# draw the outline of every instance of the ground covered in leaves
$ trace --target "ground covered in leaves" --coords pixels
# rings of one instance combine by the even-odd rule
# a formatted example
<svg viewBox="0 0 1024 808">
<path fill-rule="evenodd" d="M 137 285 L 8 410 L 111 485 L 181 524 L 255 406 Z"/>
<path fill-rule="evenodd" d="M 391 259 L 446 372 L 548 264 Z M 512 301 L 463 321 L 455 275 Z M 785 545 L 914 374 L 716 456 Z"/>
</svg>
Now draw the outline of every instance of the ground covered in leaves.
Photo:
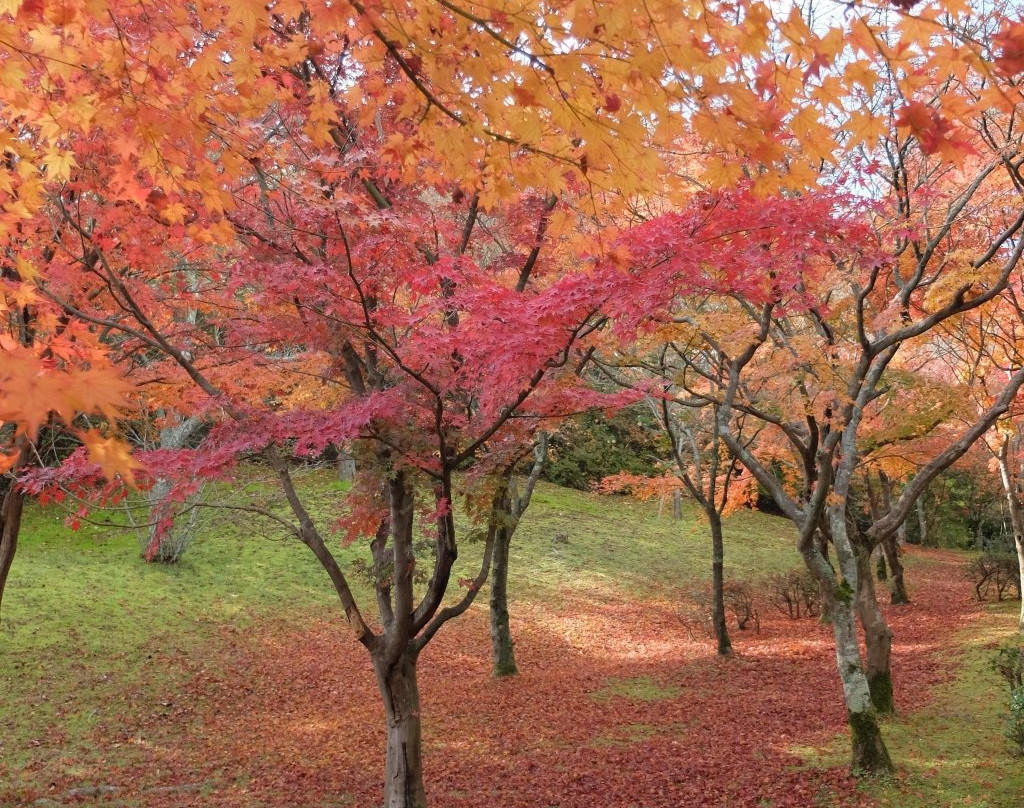
<svg viewBox="0 0 1024 808">
<path fill-rule="evenodd" d="M 420 677 L 425 729 L 425 772 L 430 803 L 439 808 L 591 808 L 677 808 L 688 806 L 845 806 L 874 804 L 841 766 L 825 767 L 814 753 L 844 731 L 844 714 L 828 628 L 813 620 L 791 621 L 762 607 L 761 633 L 734 632 L 737 657 L 718 660 L 706 639 L 689 635 L 674 603 L 606 592 L 588 597 L 570 590 L 556 603 L 515 603 L 513 625 L 522 675 L 498 682 L 490 677 L 486 615 L 481 608 L 445 628 L 422 656 Z M 16 778 L 16 792 L 0 783 L 0 806 L 96 803 L 154 808 L 207 805 L 213 808 L 371 808 L 379 803 L 383 762 L 383 714 L 366 654 L 322 608 L 309 620 L 279 619 L 217 628 L 207 641 L 183 653 L 154 643 L 139 670 L 139 680 L 111 689 L 112 710 L 88 727 L 86 743 L 100 752 L 77 762 L 59 751 L 75 715 L 71 707 L 38 738 L 39 753 Z M 961 574 L 962 556 L 942 551 L 914 549 L 909 558 L 913 606 L 887 609 L 895 634 L 897 706 L 902 715 L 920 709 L 957 667 L 943 643 L 984 615 Z"/>
</svg>

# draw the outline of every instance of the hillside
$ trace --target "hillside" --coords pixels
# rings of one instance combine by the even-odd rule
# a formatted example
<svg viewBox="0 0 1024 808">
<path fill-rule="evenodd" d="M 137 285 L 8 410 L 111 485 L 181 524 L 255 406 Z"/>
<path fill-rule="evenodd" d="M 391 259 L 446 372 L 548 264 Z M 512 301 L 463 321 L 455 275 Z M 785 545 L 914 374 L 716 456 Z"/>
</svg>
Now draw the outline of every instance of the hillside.
<svg viewBox="0 0 1024 808">
<path fill-rule="evenodd" d="M 734 632 L 738 657 L 716 660 L 709 642 L 679 621 L 683 596 L 707 577 L 709 552 L 700 520 L 659 518 L 657 504 L 541 486 L 513 544 L 513 624 L 523 675 L 505 683 L 490 679 L 484 601 L 443 632 L 424 654 L 422 675 L 428 791 L 438 806 L 573 807 L 600 803 L 613 808 L 706 805 L 871 805 L 952 804 L 989 784 L 989 808 L 1009 808 L 1022 785 L 1000 738 L 1000 687 L 987 669 L 987 644 L 1005 635 L 1013 615 L 978 609 L 951 553 L 919 550 L 908 558 L 914 606 L 891 614 L 896 635 L 897 700 L 908 719 L 889 728 L 896 757 L 911 764 L 896 785 L 862 791 L 843 769 L 843 718 L 827 626 L 786 619 L 762 602 L 760 632 Z M 345 631 L 325 576 L 307 550 L 243 514 L 214 515 L 178 567 L 156 567 L 139 561 L 136 538 L 123 530 L 88 525 L 71 534 L 56 510 L 35 508 L 29 514 L 0 629 L 0 806 L 96 804 L 156 808 L 176 806 L 332 808 L 375 805 L 382 749 L 376 688 L 364 652 Z M 741 513 L 727 522 L 728 575 L 755 583 L 798 564 L 788 522 L 756 513 Z M 315 475 L 304 483 L 322 493 L 324 506 L 340 497 L 335 483 Z M 964 775 L 979 746 L 985 749 L 985 767 Z M 460 563 L 470 570 L 480 548 L 471 546 Z M 913 721 L 929 727 L 927 748 Z"/>
</svg>

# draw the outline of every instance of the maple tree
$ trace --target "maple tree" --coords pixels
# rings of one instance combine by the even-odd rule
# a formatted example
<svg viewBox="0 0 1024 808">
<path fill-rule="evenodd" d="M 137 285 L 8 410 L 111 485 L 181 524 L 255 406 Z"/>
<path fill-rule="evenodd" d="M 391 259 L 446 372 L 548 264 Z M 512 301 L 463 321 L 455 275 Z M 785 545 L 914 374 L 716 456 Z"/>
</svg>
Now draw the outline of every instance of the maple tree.
<svg viewBox="0 0 1024 808">
<path fill-rule="evenodd" d="M 1019 287 L 1011 287 L 993 310 L 971 313 L 949 324 L 939 337 L 943 349 L 933 361 L 949 374 L 967 394 L 966 399 L 975 410 L 985 407 L 999 391 L 1008 375 L 1022 363 L 1021 340 L 1024 330 L 1024 308 L 1021 304 Z M 984 436 L 983 443 L 989 459 L 989 471 L 996 471 L 1007 508 L 1007 513 L 1019 575 L 1024 575 L 1024 505 L 1022 501 L 1021 462 L 1022 454 L 1021 415 L 1019 402 L 1014 402 L 1014 406 L 1001 416 Z M 1024 633 L 1024 600 L 1017 626 Z"/>
<path fill-rule="evenodd" d="M 197 452 L 167 450 L 148 457 L 152 477 L 188 476 L 182 496 L 200 479 L 224 475 L 240 456 L 259 456 L 276 470 L 293 516 L 265 512 L 313 550 L 331 579 L 351 628 L 371 655 L 389 718 L 387 806 L 423 805 L 415 666 L 419 652 L 442 625 L 468 608 L 487 573 L 488 559 L 457 603 L 443 605 L 456 555 L 455 474 L 491 481 L 531 439 L 541 421 L 591 402 L 570 371 L 579 347 L 614 300 L 631 301 L 634 319 L 665 289 L 688 291 L 707 266 L 729 266 L 715 284 L 747 298 L 765 284 L 759 241 L 742 244 L 710 226 L 699 206 L 647 230 L 661 239 L 616 250 L 603 226 L 655 191 L 684 208 L 695 185 L 747 184 L 758 194 L 813 186 L 821 162 L 882 136 L 885 118 L 861 103 L 885 83 L 906 96 L 893 120 L 930 154 L 958 159 L 969 146 L 960 121 L 1017 103 L 1006 82 L 996 81 L 974 41 L 938 21 L 970 16 L 967 6 L 940 2 L 894 20 L 866 8 L 827 30 L 811 28 L 796 9 L 776 12 L 763 3 L 585 2 L 489 7 L 451 2 L 162 2 L 0 2 L 0 45 L 4 57 L 0 238 L 25 266 L 10 294 L 33 295 L 86 339 L 113 349 L 157 410 L 170 402 L 215 424 Z M 294 487 L 288 461 L 353 442 L 361 477 L 346 530 L 371 537 L 379 627 L 365 619 L 325 538 Z M 8 422 L 108 405 L 92 398 L 113 384 L 43 384 L 35 362 L 12 352 L 10 390 L 32 391 L 1 411 Z M 420 520 L 432 537 L 431 569 L 417 604 L 414 513 L 426 489 Z M 974 80 L 971 93 L 939 93 L 921 101 L 922 78 L 950 67 Z M 500 485 L 490 482 L 469 497 L 483 531 L 494 542 Z M 93 435 L 92 455 L 109 474 L 132 472 L 123 445 Z M 646 277 L 625 268 L 646 266 L 669 239 L 677 259 Z M 664 157 L 696 139 L 695 177 Z M 103 367 L 89 359 L 83 373 L 100 374 Z"/>
<path fill-rule="evenodd" d="M 128 386 L 108 360 L 106 348 L 88 329 L 63 317 L 59 309 L 40 301 L 28 282 L 32 280 L 32 270 L 18 252 L 8 252 L 8 260 L 0 263 L 0 604 L 17 549 L 25 492 L 15 477 L 36 462 L 34 442 L 41 427 L 48 425 L 61 428 L 84 444 L 92 461 L 110 478 L 119 473 L 130 486 L 134 481 L 133 473 L 139 464 L 130 458 L 128 446 L 113 435 L 110 427 L 127 403 Z M 82 413 L 96 415 L 106 424 L 106 428 L 84 424 L 75 419 Z"/>
<path fill-rule="evenodd" d="M 660 427 L 669 439 L 673 470 L 664 472 L 660 477 L 648 477 L 627 473 L 612 475 L 601 481 L 600 490 L 607 492 L 626 490 L 643 499 L 686 492 L 704 512 L 711 538 L 711 622 L 719 656 L 730 656 L 733 652 L 726 623 L 723 517 L 749 501 L 753 479 L 748 475 L 740 480 L 742 468 L 721 440 L 718 405 L 699 397 L 690 397 L 675 387 L 674 379 L 685 370 L 689 360 L 677 361 L 689 351 L 689 346 L 666 342 L 646 356 L 619 359 L 616 364 L 600 356 L 593 358 L 598 367 L 619 385 L 631 388 L 635 383 L 629 376 L 638 373 L 640 386 L 648 389 L 648 400 Z M 668 339 L 672 331 L 663 324 L 656 332 L 658 339 Z M 639 352 L 644 344 L 642 340 L 632 351 Z M 652 377 L 657 383 L 657 390 L 650 389 Z"/>
<path fill-rule="evenodd" d="M 686 389 L 720 405 L 723 439 L 800 529 L 799 548 L 809 568 L 817 575 L 836 631 L 837 651 L 854 737 L 854 760 L 865 768 L 888 768 L 888 755 L 873 723 L 874 706 L 891 710 L 890 631 L 877 607 L 869 562 L 872 548 L 895 531 L 929 481 L 963 454 L 1011 404 L 1024 378 L 1019 366 L 1012 371 L 999 391 L 965 428 L 931 456 L 884 514 L 879 515 L 858 537 L 849 530 L 850 490 L 864 450 L 861 426 L 893 380 L 898 352 L 943 322 L 996 300 L 1016 276 L 1021 251 L 1019 211 L 1007 200 L 1007 216 L 976 219 L 962 214 L 1003 161 L 997 157 L 941 197 L 933 191 L 919 213 L 913 194 L 900 195 L 895 239 L 882 228 L 882 246 L 892 249 L 895 260 L 882 258 L 865 233 L 852 253 L 836 250 L 827 265 L 794 281 L 779 283 L 771 296 L 725 298 L 708 316 L 702 296 L 683 318 L 694 327 L 706 346 L 689 365 Z M 737 438 L 732 414 L 756 419 L 775 434 L 791 459 L 792 481 L 779 478 L 770 455 L 760 455 Z M 854 624 L 855 612 L 864 628 L 868 653 L 866 669 L 861 664 Z M 895 189 L 902 189 L 910 167 L 904 159 L 899 165 Z M 840 575 L 825 554 L 826 540 L 835 549 Z M 916 214 L 926 217 L 924 226 L 906 225 Z M 986 197 L 986 210 L 994 210 L 993 197 Z M 847 250 L 858 236 L 846 236 Z"/>
</svg>

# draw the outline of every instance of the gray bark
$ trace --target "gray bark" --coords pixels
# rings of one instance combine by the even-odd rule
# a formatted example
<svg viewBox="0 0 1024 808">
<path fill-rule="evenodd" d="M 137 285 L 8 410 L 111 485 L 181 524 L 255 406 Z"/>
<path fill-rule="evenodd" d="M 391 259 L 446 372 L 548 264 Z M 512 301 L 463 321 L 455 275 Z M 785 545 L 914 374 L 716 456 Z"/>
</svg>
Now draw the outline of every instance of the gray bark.
<svg viewBox="0 0 1024 808">
<path fill-rule="evenodd" d="M 374 665 L 387 719 L 387 735 L 385 781 L 385 808 L 427 808 L 422 766 L 422 738 L 421 715 L 416 667 L 418 651 L 406 651 L 392 665 L 375 658 Z"/>
<path fill-rule="evenodd" d="M 858 586 L 856 596 L 856 608 L 858 617 L 864 632 L 866 655 L 866 672 L 873 705 L 880 714 L 890 714 L 894 712 L 893 687 L 891 671 L 892 632 L 885 620 L 877 601 L 871 567 L 871 552 L 868 546 L 857 546 L 856 550 L 858 562 Z"/>
<path fill-rule="evenodd" d="M 892 605 L 904 605 L 910 603 L 904 580 L 904 568 L 901 560 L 897 535 L 889 535 L 883 541 L 881 546 L 889 569 L 889 576 L 890 600 Z"/>
<path fill-rule="evenodd" d="M 926 545 L 928 541 L 928 527 L 924 505 L 923 497 L 917 500 L 915 506 L 918 528 L 918 540 L 920 545 Z"/>
<path fill-rule="evenodd" d="M 338 469 L 339 479 L 344 482 L 354 482 L 356 475 L 356 464 L 354 456 L 348 451 L 343 450 L 340 454 L 338 465 Z"/>
<path fill-rule="evenodd" d="M 892 605 L 904 605 L 910 603 L 904 580 L 904 568 L 900 557 L 901 553 L 900 546 L 905 540 L 906 528 L 905 521 L 900 523 L 896 532 L 887 534 L 882 540 L 881 546 L 889 571 L 890 601 Z M 882 501 L 886 512 L 892 510 L 894 481 L 883 473 L 880 473 L 880 482 Z"/>
<path fill-rule="evenodd" d="M 529 505 L 535 488 L 547 459 L 547 435 L 540 432 L 534 450 L 534 463 L 524 485 L 522 494 L 519 493 L 515 478 L 512 474 L 496 495 L 492 509 L 490 530 L 493 535 L 493 556 L 491 572 L 491 587 L 489 603 L 490 631 L 492 651 L 492 669 L 495 677 L 513 676 L 518 673 L 510 624 L 508 601 L 508 579 L 511 541 L 521 519 Z"/>
<path fill-rule="evenodd" d="M 677 490 L 673 492 L 672 503 L 672 518 L 677 521 L 683 519 L 682 495 L 681 491 Z"/>
<path fill-rule="evenodd" d="M 1008 508 L 1011 526 L 1018 563 L 1018 571 L 1021 583 L 1021 609 L 1018 620 L 1018 631 L 1024 634 L 1024 510 L 1020 497 L 1020 483 L 1019 476 L 1011 466 L 1011 444 L 1013 437 L 1006 435 L 996 455 L 1002 484 Z"/>
<path fill-rule="evenodd" d="M 147 494 L 150 512 L 149 529 L 141 540 L 143 557 L 148 561 L 164 563 L 177 563 L 194 536 L 199 509 L 194 505 L 200 499 L 200 492 L 190 497 L 184 503 L 185 518 L 181 519 L 181 513 L 175 513 L 179 505 L 170 501 L 169 496 L 173 487 L 170 480 L 158 477 Z M 179 449 L 187 446 L 189 441 L 202 425 L 201 419 L 195 417 L 183 418 L 175 415 L 175 422 L 160 431 L 160 449 Z"/>
<path fill-rule="evenodd" d="M 827 607 L 832 619 L 837 667 L 842 684 L 851 734 L 851 753 L 853 770 L 860 772 L 885 772 L 893 770 L 892 762 L 883 740 L 867 677 L 864 670 L 859 647 L 854 610 L 854 592 L 847 576 L 856 576 L 856 561 L 844 553 L 836 552 L 844 558 L 840 562 L 840 572 L 845 573 L 837 584 L 834 568 L 818 550 L 815 542 L 808 542 L 802 552 L 806 564 L 818 580 L 823 600 L 823 607 Z"/>
</svg>

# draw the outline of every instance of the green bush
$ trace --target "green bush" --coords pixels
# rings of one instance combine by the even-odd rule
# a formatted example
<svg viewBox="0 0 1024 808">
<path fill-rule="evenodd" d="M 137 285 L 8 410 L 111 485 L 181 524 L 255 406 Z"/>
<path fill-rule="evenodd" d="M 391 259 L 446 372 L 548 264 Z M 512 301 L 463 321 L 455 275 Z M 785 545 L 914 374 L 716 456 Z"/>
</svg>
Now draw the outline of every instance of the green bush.
<svg viewBox="0 0 1024 808">
<path fill-rule="evenodd" d="M 650 475 L 660 459 L 669 456 L 671 448 L 648 412 L 643 407 L 630 407 L 609 416 L 598 410 L 593 410 L 574 418 L 566 420 L 549 441 L 549 460 L 542 477 L 549 482 L 579 490 L 588 490 L 605 477 L 624 472 L 642 475 Z"/>
<path fill-rule="evenodd" d="M 1006 736 L 1011 742 L 1013 754 L 1024 757 L 1024 646 L 1000 648 L 992 662 L 994 668 L 1008 684 L 1010 689 L 1009 711 L 1007 719 Z"/>
<path fill-rule="evenodd" d="M 993 661 L 993 667 L 1009 684 L 1011 691 L 1024 689 L 1024 646 L 999 649 Z"/>
<path fill-rule="evenodd" d="M 1011 692 L 1009 719 L 1006 733 L 1013 747 L 1014 755 L 1024 757 L 1024 687 L 1017 687 Z"/>
</svg>

